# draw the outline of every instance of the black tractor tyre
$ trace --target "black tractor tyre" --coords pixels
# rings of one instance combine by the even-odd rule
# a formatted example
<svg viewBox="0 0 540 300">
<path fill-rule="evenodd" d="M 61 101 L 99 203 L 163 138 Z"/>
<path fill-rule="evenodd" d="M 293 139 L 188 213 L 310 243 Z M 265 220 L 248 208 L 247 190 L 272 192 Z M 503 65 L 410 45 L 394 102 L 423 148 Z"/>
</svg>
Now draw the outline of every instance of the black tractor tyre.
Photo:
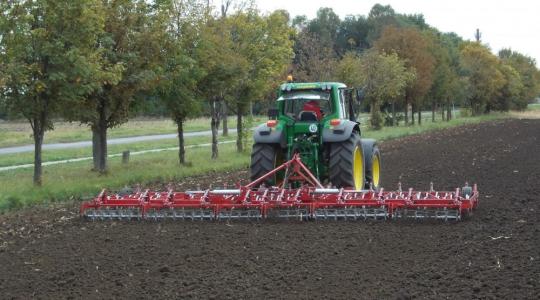
<svg viewBox="0 0 540 300">
<path fill-rule="evenodd" d="M 254 143 L 251 154 L 250 175 L 251 182 L 259 178 L 275 168 L 281 163 L 281 149 L 278 144 L 274 144 Z M 275 177 L 264 181 L 264 184 L 267 186 L 275 185 L 276 181 L 276 175 Z"/>
<path fill-rule="evenodd" d="M 364 154 L 366 170 L 366 181 L 365 188 L 368 189 L 372 188 L 377 191 L 381 185 L 381 166 L 382 168 L 381 154 L 375 140 L 371 139 L 362 139 L 362 145 L 364 150 Z"/>
<path fill-rule="evenodd" d="M 329 180 L 334 187 L 341 188 L 353 188 L 359 190 L 364 188 L 365 184 L 365 162 L 361 139 L 358 133 L 354 132 L 350 137 L 350 138 L 342 142 L 331 143 L 330 147 L 329 168 Z M 357 167 L 357 174 L 355 174 L 354 165 L 356 160 Z M 357 155 L 356 151 L 360 151 Z"/>
</svg>

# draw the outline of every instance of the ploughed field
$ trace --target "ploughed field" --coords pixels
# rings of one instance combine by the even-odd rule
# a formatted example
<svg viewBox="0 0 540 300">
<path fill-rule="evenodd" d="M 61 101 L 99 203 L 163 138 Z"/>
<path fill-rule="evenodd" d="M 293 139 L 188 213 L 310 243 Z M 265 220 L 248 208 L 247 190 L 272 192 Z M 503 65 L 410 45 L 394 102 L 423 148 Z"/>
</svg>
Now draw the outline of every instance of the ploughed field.
<svg viewBox="0 0 540 300">
<path fill-rule="evenodd" d="M 404 188 L 428 189 L 431 180 L 437 190 L 454 189 L 466 181 L 478 183 L 481 195 L 479 207 L 472 216 L 461 222 L 374 221 L 252 222 L 90 222 L 78 218 L 78 204 L 58 204 L 53 207 L 28 209 L 0 216 L 0 298 L 148 298 L 152 296 L 181 298 L 306 298 L 470 298 L 535 299 L 540 292 L 540 120 L 506 120 L 461 127 L 385 142 L 381 148 L 383 155 L 383 185 L 388 189 L 395 189 L 400 179 Z M 187 179 L 176 186 L 180 190 L 202 186 L 232 184 L 248 177 L 247 170 Z"/>
</svg>

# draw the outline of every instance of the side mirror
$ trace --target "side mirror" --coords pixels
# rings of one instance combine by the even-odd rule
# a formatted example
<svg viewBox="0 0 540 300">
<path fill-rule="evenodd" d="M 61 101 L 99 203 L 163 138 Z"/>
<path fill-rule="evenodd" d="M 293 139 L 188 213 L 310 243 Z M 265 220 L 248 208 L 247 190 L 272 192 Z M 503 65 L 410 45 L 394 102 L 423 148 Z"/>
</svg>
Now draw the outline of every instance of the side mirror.
<svg viewBox="0 0 540 300">
<path fill-rule="evenodd" d="M 278 110 L 277 108 L 272 108 L 268 110 L 268 116 L 269 120 L 276 120 L 278 116 L 279 111 Z"/>
</svg>

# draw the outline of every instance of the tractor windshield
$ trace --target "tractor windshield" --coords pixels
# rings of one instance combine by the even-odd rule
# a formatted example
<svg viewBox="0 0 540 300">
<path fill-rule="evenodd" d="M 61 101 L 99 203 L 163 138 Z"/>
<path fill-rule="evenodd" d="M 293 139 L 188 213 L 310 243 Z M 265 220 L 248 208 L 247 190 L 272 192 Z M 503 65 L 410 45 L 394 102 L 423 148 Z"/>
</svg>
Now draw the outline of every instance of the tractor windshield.
<svg viewBox="0 0 540 300">
<path fill-rule="evenodd" d="M 331 112 L 330 97 L 330 91 L 312 90 L 302 90 L 300 91 L 289 91 L 284 93 L 277 101 L 285 101 L 285 109 L 284 113 L 295 120 L 304 121 L 319 121 L 327 114 Z"/>
</svg>

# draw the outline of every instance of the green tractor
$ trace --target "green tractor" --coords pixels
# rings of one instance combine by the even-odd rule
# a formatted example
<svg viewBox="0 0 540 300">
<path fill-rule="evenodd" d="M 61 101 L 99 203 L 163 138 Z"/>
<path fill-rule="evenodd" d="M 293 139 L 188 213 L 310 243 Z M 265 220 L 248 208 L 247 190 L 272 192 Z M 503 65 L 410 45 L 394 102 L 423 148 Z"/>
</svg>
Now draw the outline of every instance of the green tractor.
<svg viewBox="0 0 540 300">
<path fill-rule="evenodd" d="M 374 139 L 361 139 L 361 131 L 355 115 L 355 99 L 359 102 L 363 98 L 361 91 L 347 88 L 345 84 L 332 82 L 321 82 L 319 83 L 285 83 L 280 86 L 276 108 L 269 110 L 269 121 L 257 127 L 254 133 L 254 143 L 251 156 L 251 179 L 254 180 L 264 175 L 292 157 L 295 153 L 299 154 L 302 161 L 321 182 L 337 188 L 352 188 L 356 190 L 369 189 L 378 189 L 380 185 L 381 155 Z M 266 182 L 267 186 L 278 185 L 283 179 L 283 173 L 278 173 Z"/>
</svg>

